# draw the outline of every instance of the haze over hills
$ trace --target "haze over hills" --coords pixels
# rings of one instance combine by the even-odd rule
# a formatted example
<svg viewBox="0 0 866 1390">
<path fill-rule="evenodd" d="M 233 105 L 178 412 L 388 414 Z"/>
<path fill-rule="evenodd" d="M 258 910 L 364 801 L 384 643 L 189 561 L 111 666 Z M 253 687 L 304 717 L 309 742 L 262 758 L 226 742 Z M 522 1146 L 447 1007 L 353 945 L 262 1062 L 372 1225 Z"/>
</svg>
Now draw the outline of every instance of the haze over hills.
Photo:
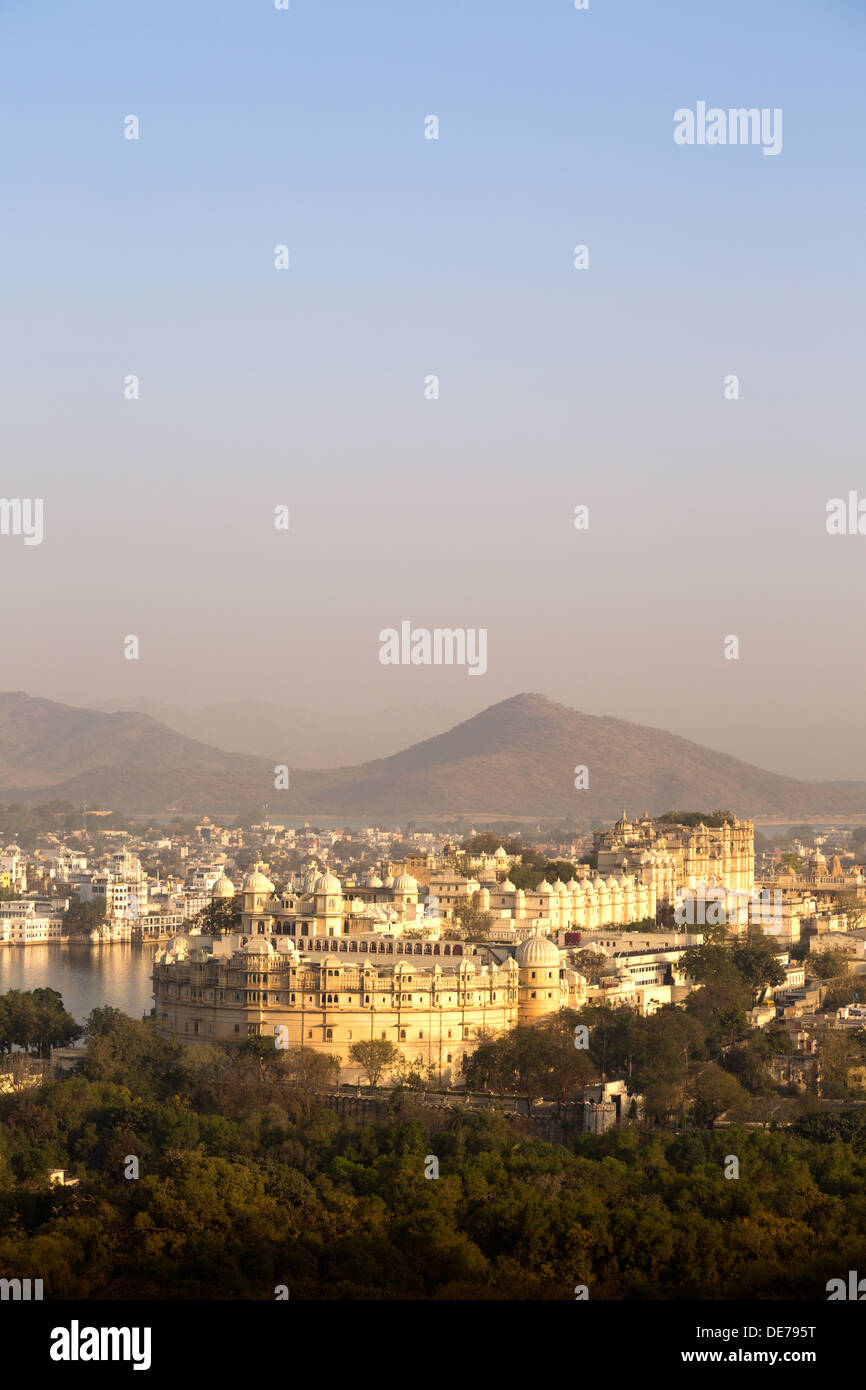
<svg viewBox="0 0 866 1390">
<path fill-rule="evenodd" d="M 176 732 L 229 752 L 250 754 L 299 768 L 333 768 L 390 754 L 395 747 L 418 738 L 421 733 L 436 732 L 451 721 L 434 707 L 425 709 L 426 723 L 420 731 L 416 711 L 397 704 L 353 715 L 350 726 L 335 716 L 332 720 L 320 707 L 304 701 L 291 692 L 283 705 L 260 700 L 226 700 L 190 708 L 160 700 L 140 696 L 132 700 L 120 698 L 88 704 L 89 708 L 105 712 L 132 711 L 146 714 Z"/>
<path fill-rule="evenodd" d="M 69 706 L 19 693 L 0 693 L 0 799 L 7 801 L 43 802 L 55 799 L 96 802 L 106 809 L 154 811 L 212 809 L 236 812 L 264 799 L 262 788 L 273 788 L 273 763 L 260 758 L 227 753 L 178 734 L 144 714 L 123 712 L 109 714 Z"/>
<path fill-rule="evenodd" d="M 289 791 L 275 791 L 273 760 L 223 751 L 173 731 L 145 714 L 80 709 L 18 693 L 0 695 L 0 799 L 6 801 L 84 800 L 122 811 L 240 812 L 270 803 L 270 815 L 344 816 L 384 821 L 463 814 L 494 817 L 603 819 L 615 816 L 623 805 L 655 814 L 674 808 L 724 806 L 739 815 L 774 814 L 795 817 L 866 813 L 866 782 L 808 783 L 771 773 L 672 734 L 619 719 L 578 713 L 535 694 L 522 694 L 500 702 L 439 735 L 371 763 L 328 770 L 292 770 Z M 589 789 L 574 790 L 574 769 L 578 764 L 589 768 Z"/>
<path fill-rule="evenodd" d="M 755 814 L 858 813 L 866 811 L 866 783 L 808 783 L 771 773 L 672 734 L 619 719 L 582 714 L 535 694 L 522 694 L 500 702 L 442 734 L 389 757 L 357 767 L 317 773 L 298 772 L 291 780 L 298 804 L 313 805 L 323 813 L 346 814 L 362 810 L 397 816 L 459 812 L 482 815 L 606 818 L 617 815 L 623 804 L 655 813 L 692 806 L 723 806 L 744 817 Z M 574 769 L 578 764 L 589 768 L 589 788 L 574 790 Z"/>
</svg>

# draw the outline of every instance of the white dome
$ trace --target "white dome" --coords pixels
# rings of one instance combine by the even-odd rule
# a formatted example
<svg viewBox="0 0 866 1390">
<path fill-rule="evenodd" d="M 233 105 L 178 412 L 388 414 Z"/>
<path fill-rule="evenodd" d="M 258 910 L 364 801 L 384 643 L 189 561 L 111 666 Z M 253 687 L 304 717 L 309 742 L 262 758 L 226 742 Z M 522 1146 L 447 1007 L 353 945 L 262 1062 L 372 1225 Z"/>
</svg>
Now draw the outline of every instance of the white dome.
<svg viewBox="0 0 866 1390">
<path fill-rule="evenodd" d="M 401 873 L 393 885 L 395 891 L 402 892 L 418 892 L 418 884 L 415 878 L 407 873 Z"/>
<path fill-rule="evenodd" d="M 560 952 L 554 943 L 547 937 L 535 932 L 517 946 L 515 956 L 518 966 L 560 966 Z"/>
<path fill-rule="evenodd" d="M 551 884 L 544 878 L 535 891 L 537 894 L 552 895 L 554 890 Z"/>
<path fill-rule="evenodd" d="M 510 879 L 506 878 L 499 886 L 499 891 L 508 893 L 509 892 L 515 892 L 516 890 L 514 883 Z"/>
<path fill-rule="evenodd" d="M 274 888 L 274 884 L 256 867 L 248 876 L 244 883 L 243 888 L 243 892 L 268 893 L 273 892 Z"/>
<path fill-rule="evenodd" d="M 318 894 L 323 894 L 342 895 L 342 886 L 340 881 L 334 874 L 326 873 L 319 878 L 314 891 Z"/>
<path fill-rule="evenodd" d="M 234 897 L 235 893 L 234 883 L 223 874 L 215 883 L 212 889 L 212 897 L 227 899 Z"/>
<path fill-rule="evenodd" d="M 381 878 L 374 872 L 366 878 L 366 886 L 372 888 L 380 888 L 384 886 Z"/>
</svg>

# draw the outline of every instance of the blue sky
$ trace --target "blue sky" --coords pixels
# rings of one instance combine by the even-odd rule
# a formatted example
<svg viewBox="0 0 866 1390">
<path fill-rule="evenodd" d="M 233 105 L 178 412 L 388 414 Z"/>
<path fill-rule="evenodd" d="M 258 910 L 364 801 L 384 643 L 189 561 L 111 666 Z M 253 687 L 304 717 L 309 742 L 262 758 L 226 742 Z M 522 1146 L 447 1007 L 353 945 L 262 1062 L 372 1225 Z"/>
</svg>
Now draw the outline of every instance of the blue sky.
<svg viewBox="0 0 866 1390">
<path fill-rule="evenodd" d="M 592 0 L 587 13 L 565 0 L 330 3 L 294 0 L 288 13 L 266 3 L 0 3 L 0 149 L 5 330 L 0 365 L 6 433 L 4 495 L 45 497 L 46 541 L 37 550 L 0 542 L 0 575 L 17 596 L 10 622 L 17 670 L 9 685 L 58 698 L 291 699 L 302 684 L 324 724 L 382 713 L 378 736 L 359 756 L 426 734 L 520 689 L 536 689 L 577 707 L 657 724 L 795 775 L 866 776 L 860 714 L 865 663 L 854 620 L 863 600 L 863 539 L 825 536 L 825 500 L 866 484 L 862 444 L 864 11 L 849 1 Z M 489 627 L 490 669 L 483 682 L 450 670 L 394 672 L 377 665 L 377 632 L 402 620 Z M 783 109 L 783 149 L 677 147 L 672 113 L 697 103 Z M 213 637 L 242 637 L 255 674 L 217 658 Z M 278 502 L 292 506 L 292 537 L 276 536 L 268 519 Z M 142 662 L 123 663 L 120 636 L 142 630 Z M 576 502 L 592 505 L 591 532 L 576 538 L 571 520 Z M 722 636 L 742 633 L 742 661 L 722 664 Z M 722 378 L 738 373 L 742 399 L 724 403 Z M 141 401 L 123 401 L 122 380 L 140 374 Z M 590 245 L 590 271 L 573 270 L 574 244 Z M 441 400 L 423 401 L 426 374 L 441 376 Z M 291 270 L 273 270 L 275 244 L 290 246 Z M 122 138 L 127 114 L 140 117 L 141 139 Z M 424 140 L 424 117 L 439 116 L 440 140 Z"/>
</svg>

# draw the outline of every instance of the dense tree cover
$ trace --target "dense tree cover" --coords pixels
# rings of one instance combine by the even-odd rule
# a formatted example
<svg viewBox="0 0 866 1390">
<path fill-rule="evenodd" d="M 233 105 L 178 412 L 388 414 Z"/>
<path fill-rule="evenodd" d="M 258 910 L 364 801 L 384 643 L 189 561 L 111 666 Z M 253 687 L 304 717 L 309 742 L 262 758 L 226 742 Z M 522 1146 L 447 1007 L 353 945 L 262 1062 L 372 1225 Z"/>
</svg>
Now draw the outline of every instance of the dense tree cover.
<svg viewBox="0 0 866 1390">
<path fill-rule="evenodd" d="M 686 975 L 697 983 L 729 991 L 732 1004 L 736 995 L 740 1007 L 750 1007 L 761 1001 L 768 987 L 782 985 L 786 979 L 784 969 L 776 958 L 779 947 L 766 937 L 757 936 L 727 943 L 711 940 L 685 951 L 681 961 L 681 966 Z"/>
<path fill-rule="evenodd" d="M 533 893 L 544 879 L 552 885 L 558 878 L 567 884 L 575 875 L 575 865 L 570 861 L 550 860 L 534 851 L 523 851 L 521 864 L 513 864 L 507 872 L 507 876 L 514 884 L 516 888 Z"/>
<path fill-rule="evenodd" d="M 814 1113 L 800 1117 L 791 1126 L 793 1132 L 805 1138 L 819 1143 L 830 1144 L 842 1142 L 850 1145 L 854 1153 L 860 1156 L 866 1156 L 866 1113 L 858 1111 L 837 1114 L 825 1113 Z"/>
<path fill-rule="evenodd" d="M 545 1096 L 562 1099 L 598 1077 L 598 1066 L 586 1050 L 575 1048 L 575 1012 L 564 1010 L 534 1027 L 518 1027 L 501 1036 L 486 1038 L 462 1060 L 462 1073 L 468 1089 L 497 1091 L 502 1097 L 506 1092 L 524 1094 L 531 1102 Z"/>
<path fill-rule="evenodd" d="M 694 827 L 702 824 L 709 828 L 719 828 L 727 823 L 732 823 L 734 818 L 732 812 L 719 809 L 709 812 L 670 811 L 653 818 L 655 822 Z"/>
<path fill-rule="evenodd" d="M 460 848 L 470 855 L 493 854 L 501 846 L 508 854 L 515 855 L 524 853 L 523 839 L 511 837 L 504 839 L 500 836 L 491 832 L 483 832 L 462 840 Z"/>
<path fill-rule="evenodd" d="M 47 1058 L 52 1048 L 67 1045 L 81 1036 L 82 1030 L 73 1017 L 64 1009 L 61 994 L 49 988 L 38 988 L 31 991 L 11 990 L 0 996 L 0 1054 L 9 1053 L 16 1047 Z"/>
<path fill-rule="evenodd" d="M 404 1097 L 389 1117 L 367 1127 L 344 1122 L 314 1101 L 321 1078 L 298 1078 L 291 1055 L 258 1045 L 189 1050 L 155 1039 L 150 1027 L 102 1009 L 88 1023 L 92 1047 L 84 1073 L 0 1100 L 0 1277 L 42 1277 L 46 1298 L 273 1299 L 276 1285 L 286 1284 L 292 1299 L 573 1299 L 574 1284 L 585 1283 L 592 1299 L 824 1299 L 826 1281 L 860 1265 L 866 1237 L 866 1129 L 861 1117 L 809 1116 L 789 1131 L 695 1131 L 674 1135 L 623 1127 L 602 1136 L 578 1135 L 568 1146 L 539 1141 L 526 1123 L 469 1111 L 437 1112 Z M 662 1024 L 654 1046 L 687 1062 L 693 1041 L 681 1020 L 682 1033 L 668 1039 Z M 45 1175 L 59 1165 L 82 1179 L 75 1189 L 48 1189 Z M 698 1097 L 714 1110 L 721 1077 L 704 1069 Z M 625 1018 L 609 1049 L 630 1047 Z M 739 1180 L 723 1177 L 729 1154 L 739 1157 Z M 440 1178 L 424 1178 L 429 1154 L 438 1157 Z M 139 1158 L 139 1177 L 126 1179 L 130 1155 Z"/>
<path fill-rule="evenodd" d="M 67 801 L 56 801 L 37 806 L 26 805 L 22 803 L 0 804 L 0 839 L 4 843 L 14 842 L 26 850 L 33 850 L 38 836 L 50 833 L 62 836 L 81 827 L 81 807 Z"/>
<path fill-rule="evenodd" d="M 33 851 L 39 836 L 54 834 L 69 845 L 75 844 L 82 827 L 83 814 L 81 805 L 68 801 L 53 801 L 39 805 L 27 805 L 22 803 L 0 804 L 0 841 L 8 843 L 13 841 L 26 851 Z M 159 821 L 144 822 L 114 812 L 96 817 L 88 813 L 84 816 L 88 831 L 96 843 L 102 846 L 105 830 L 124 831 L 145 835 L 161 833 Z M 95 802 L 89 809 L 94 811 L 99 809 Z"/>
<path fill-rule="evenodd" d="M 827 948 L 819 952 L 810 952 L 805 959 L 807 973 L 820 980 L 827 980 L 835 978 L 848 973 L 848 957 L 845 951 L 838 948 Z"/>
<path fill-rule="evenodd" d="M 77 934 L 88 934 L 92 929 L 100 926 L 105 920 L 105 913 L 102 907 L 96 902 L 81 902 L 73 899 L 63 917 L 63 933 L 68 935 Z"/>
</svg>

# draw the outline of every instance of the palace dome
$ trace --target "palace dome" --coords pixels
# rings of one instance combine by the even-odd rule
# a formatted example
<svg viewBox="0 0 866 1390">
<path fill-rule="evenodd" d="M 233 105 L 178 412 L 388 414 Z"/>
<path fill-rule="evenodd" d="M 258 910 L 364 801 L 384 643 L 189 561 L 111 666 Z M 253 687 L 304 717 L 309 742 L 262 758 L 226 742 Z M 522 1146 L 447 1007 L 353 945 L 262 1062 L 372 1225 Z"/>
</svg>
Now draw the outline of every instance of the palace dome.
<svg viewBox="0 0 866 1390">
<path fill-rule="evenodd" d="M 325 873 L 319 878 L 315 888 L 316 894 L 323 894 L 342 895 L 342 885 L 339 879 L 334 875 L 330 873 Z"/>
<path fill-rule="evenodd" d="M 506 878 L 499 886 L 499 891 L 506 893 L 516 891 L 515 885 L 510 879 Z"/>
<path fill-rule="evenodd" d="M 243 885 L 243 891 L 246 893 L 252 892 L 257 893 L 269 893 L 274 891 L 274 885 L 257 867 L 248 876 Z"/>
<path fill-rule="evenodd" d="M 519 967 L 534 966 L 560 966 L 560 953 L 554 942 L 536 931 L 517 946 L 515 958 Z"/>
<path fill-rule="evenodd" d="M 551 884 L 544 878 L 535 890 L 536 894 L 540 894 L 549 895 L 553 894 L 554 890 Z"/>
<path fill-rule="evenodd" d="M 212 897 L 217 898 L 228 899 L 234 897 L 235 891 L 233 882 L 223 874 L 214 884 L 212 890 Z"/>
<path fill-rule="evenodd" d="M 401 873 L 394 883 L 394 891 L 401 892 L 417 892 L 418 888 L 418 884 L 415 878 L 407 873 Z"/>
</svg>

